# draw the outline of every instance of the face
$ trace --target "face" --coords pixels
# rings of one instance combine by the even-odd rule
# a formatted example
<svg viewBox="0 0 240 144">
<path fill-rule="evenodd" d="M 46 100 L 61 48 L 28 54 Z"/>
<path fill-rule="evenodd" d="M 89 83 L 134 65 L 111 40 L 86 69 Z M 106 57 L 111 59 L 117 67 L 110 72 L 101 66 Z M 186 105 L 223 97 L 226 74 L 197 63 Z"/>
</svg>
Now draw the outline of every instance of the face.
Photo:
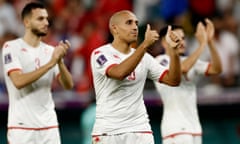
<svg viewBox="0 0 240 144">
<path fill-rule="evenodd" d="M 180 37 L 180 46 L 177 48 L 178 50 L 179 55 L 185 54 L 185 45 L 186 47 L 185 41 L 185 37 L 184 33 L 182 29 L 177 29 L 173 31 Z"/>
<path fill-rule="evenodd" d="M 116 25 L 115 30 L 115 34 L 117 37 L 118 38 L 123 41 L 130 44 L 131 43 L 136 42 L 138 37 L 138 21 L 135 15 L 131 13 L 123 13 L 120 18 L 119 23 Z"/>
<path fill-rule="evenodd" d="M 48 19 L 48 14 L 46 10 L 47 9 L 43 9 L 37 8 L 38 9 L 33 9 L 32 12 L 31 16 L 28 17 L 27 29 L 28 27 L 34 35 L 35 34 L 37 36 L 42 37 L 40 36 L 45 36 L 47 33 L 49 24 Z"/>
</svg>

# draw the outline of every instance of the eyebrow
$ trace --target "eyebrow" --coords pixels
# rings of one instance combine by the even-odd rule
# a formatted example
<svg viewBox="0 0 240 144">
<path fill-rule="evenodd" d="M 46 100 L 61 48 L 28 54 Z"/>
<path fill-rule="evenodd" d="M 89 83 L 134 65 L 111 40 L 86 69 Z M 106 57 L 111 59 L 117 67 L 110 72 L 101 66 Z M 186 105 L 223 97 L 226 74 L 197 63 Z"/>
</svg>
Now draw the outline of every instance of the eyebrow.
<svg viewBox="0 0 240 144">
<path fill-rule="evenodd" d="M 128 19 L 127 18 L 126 23 L 129 22 L 134 22 L 138 24 L 138 20 L 132 19 Z"/>
</svg>

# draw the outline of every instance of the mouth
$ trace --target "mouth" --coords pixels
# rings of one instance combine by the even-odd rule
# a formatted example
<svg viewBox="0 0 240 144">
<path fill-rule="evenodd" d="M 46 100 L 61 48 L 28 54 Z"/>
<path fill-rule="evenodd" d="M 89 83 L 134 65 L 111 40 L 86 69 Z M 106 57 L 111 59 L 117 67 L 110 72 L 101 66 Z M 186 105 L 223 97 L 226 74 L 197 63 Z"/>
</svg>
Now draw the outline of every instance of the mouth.
<svg viewBox="0 0 240 144">
<path fill-rule="evenodd" d="M 135 37 L 139 36 L 138 35 L 138 33 L 134 33 L 136 32 L 130 34 L 133 35 Z"/>
</svg>

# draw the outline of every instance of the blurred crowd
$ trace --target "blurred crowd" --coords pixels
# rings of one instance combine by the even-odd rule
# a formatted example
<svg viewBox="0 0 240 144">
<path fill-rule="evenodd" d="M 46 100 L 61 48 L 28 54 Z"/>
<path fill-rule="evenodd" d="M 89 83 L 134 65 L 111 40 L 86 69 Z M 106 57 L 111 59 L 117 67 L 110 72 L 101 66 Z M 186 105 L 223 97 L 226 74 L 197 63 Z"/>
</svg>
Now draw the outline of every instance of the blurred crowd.
<svg viewBox="0 0 240 144">
<path fill-rule="evenodd" d="M 213 85 L 223 88 L 234 88 L 239 87 L 240 83 L 239 76 L 239 70 L 240 54 L 239 50 L 240 30 L 240 0 L 152 0 L 40 0 L 48 7 L 50 27 L 48 35 L 43 39 L 47 44 L 55 45 L 61 40 L 68 39 L 72 45 L 70 50 L 65 58 L 65 62 L 72 74 L 75 83 L 74 92 L 79 94 L 91 91 L 93 86 L 90 68 L 90 55 L 92 50 L 106 43 L 111 42 L 112 38 L 108 29 L 108 21 L 110 17 L 114 12 L 125 9 L 133 11 L 137 16 L 139 20 L 139 43 L 143 39 L 146 26 L 147 23 L 151 24 L 152 29 L 158 30 L 166 24 L 175 24 L 182 25 L 186 33 L 187 49 L 187 54 L 192 52 L 197 46 L 197 42 L 194 37 L 196 24 L 206 18 L 210 18 L 214 23 L 216 29 L 215 36 L 217 49 L 220 55 L 223 67 L 223 73 L 219 76 L 213 77 L 209 80 L 199 79 L 199 86 Z M 23 36 L 24 29 L 21 21 L 20 14 L 23 7 L 29 0 L 0 0 L 0 47 L 2 47 L 4 41 Z M 3 69 L 0 73 L 0 93 L 6 93 L 3 76 Z M 162 47 L 153 47 L 149 52 L 154 56 L 162 52 Z M 208 60 L 209 56 L 207 49 L 200 59 Z M 57 91 L 62 89 L 55 83 L 52 88 Z M 0 65 L 2 69 L 2 59 L 0 59 Z"/>
</svg>

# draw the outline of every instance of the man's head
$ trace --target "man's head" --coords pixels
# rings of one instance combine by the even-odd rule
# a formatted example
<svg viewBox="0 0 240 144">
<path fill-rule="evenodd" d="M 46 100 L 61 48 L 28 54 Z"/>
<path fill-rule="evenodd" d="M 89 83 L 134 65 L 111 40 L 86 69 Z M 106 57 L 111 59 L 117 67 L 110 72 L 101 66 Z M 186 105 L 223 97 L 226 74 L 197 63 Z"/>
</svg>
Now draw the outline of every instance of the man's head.
<svg viewBox="0 0 240 144">
<path fill-rule="evenodd" d="M 132 43 L 137 41 L 138 33 L 138 21 L 135 15 L 131 12 L 127 10 L 124 10 L 114 13 L 110 19 L 109 23 L 109 27 L 110 31 L 112 34 L 114 38 L 114 40 L 116 40 L 128 43 Z"/>
<path fill-rule="evenodd" d="M 172 31 L 176 33 L 181 39 L 180 38 L 181 44 L 176 48 L 178 49 L 178 53 L 181 55 L 185 54 L 185 36 L 184 31 L 182 26 L 176 25 L 171 25 L 171 27 Z M 169 46 L 168 45 L 165 39 L 166 33 L 167 35 L 168 26 L 163 27 L 160 31 L 159 36 L 160 34 L 160 40 L 162 45 L 165 49 Z"/>
<path fill-rule="evenodd" d="M 47 34 L 48 26 L 49 26 L 48 19 L 48 14 L 46 9 L 44 5 L 40 3 L 33 2 L 26 4 L 26 5 L 23 9 L 21 15 L 24 25 L 27 31 L 28 30 L 29 30 L 34 34 L 41 37 L 41 36 L 45 36 Z"/>
</svg>

